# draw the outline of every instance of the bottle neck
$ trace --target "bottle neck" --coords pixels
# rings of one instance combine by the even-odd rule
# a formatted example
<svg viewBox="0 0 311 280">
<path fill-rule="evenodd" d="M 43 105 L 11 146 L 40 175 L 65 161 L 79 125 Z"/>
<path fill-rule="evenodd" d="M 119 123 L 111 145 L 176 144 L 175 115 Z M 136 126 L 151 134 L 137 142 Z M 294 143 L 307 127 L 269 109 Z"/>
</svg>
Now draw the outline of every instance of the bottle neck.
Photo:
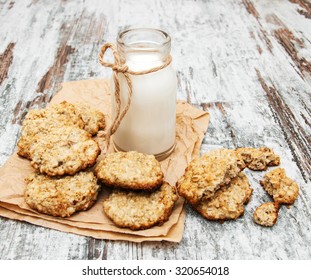
<svg viewBox="0 0 311 280">
<path fill-rule="evenodd" d="M 149 68 L 160 66 L 163 62 L 167 60 L 168 56 L 170 55 L 171 43 L 170 37 L 164 32 L 159 30 L 151 29 L 133 29 L 131 30 L 125 31 L 119 34 L 117 42 L 117 47 L 121 62 L 127 64 L 131 70 L 138 71 L 146 70 Z"/>
</svg>

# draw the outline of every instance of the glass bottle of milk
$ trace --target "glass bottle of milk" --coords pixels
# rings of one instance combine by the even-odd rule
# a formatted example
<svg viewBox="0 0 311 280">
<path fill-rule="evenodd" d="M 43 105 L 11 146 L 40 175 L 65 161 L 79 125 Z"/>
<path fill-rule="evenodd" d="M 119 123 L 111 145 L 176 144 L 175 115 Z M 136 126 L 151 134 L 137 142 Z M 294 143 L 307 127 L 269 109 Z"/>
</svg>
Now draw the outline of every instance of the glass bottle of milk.
<svg viewBox="0 0 311 280">
<path fill-rule="evenodd" d="M 158 160 L 164 159 L 174 150 L 175 144 L 176 108 L 177 82 L 176 74 L 171 64 L 164 68 L 155 72 L 142 75 L 131 75 L 133 93 L 131 103 L 129 109 L 123 119 L 113 137 L 114 148 L 119 151 L 136 151 L 149 154 L 154 154 Z M 133 71 L 142 71 L 162 65 L 170 54 L 171 46 L 171 37 L 163 31 L 154 29 L 141 28 L 127 30 L 120 33 L 117 39 L 117 48 L 122 61 Z M 119 74 L 120 83 L 121 111 L 125 105 L 128 97 L 128 87 L 125 79 L 122 73 Z M 115 116 L 115 100 L 113 95 L 113 114 Z"/>
</svg>

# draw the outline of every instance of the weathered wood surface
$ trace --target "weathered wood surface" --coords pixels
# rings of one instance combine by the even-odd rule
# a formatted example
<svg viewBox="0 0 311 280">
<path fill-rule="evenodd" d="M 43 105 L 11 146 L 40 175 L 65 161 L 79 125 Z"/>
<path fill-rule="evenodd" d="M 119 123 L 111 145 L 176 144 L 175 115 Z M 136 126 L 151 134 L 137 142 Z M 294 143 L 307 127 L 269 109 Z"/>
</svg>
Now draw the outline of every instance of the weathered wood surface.
<svg viewBox="0 0 311 280">
<path fill-rule="evenodd" d="M 211 122 L 202 147 L 202 152 L 217 147 L 231 147 L 268 145 L 281 155 L 283 166 L 290 177 L 297 181 L 301 189 L 300 197 L 290 209 L 282 207 L 277 224 L 272 228 L 263 228 L 254 224 L 251 214 L 259 204 L 269 199 L 258 183 L 264 172 L 247 172 L 255 191 L 243 217 L 233 222 L 217 223 L 204 220 L 188 206 L 184 235 L 180 244 L 165 242 L 147 242 L 142 244 L 93 239 L 39 227 L 26 223 L 0 218 L 0 259 L 310 259 L 311 255 L 311 177 L 311 153 L 310 148 L 311 128 L 311 4 L 306 0 L 232 0 L 132 1 L 128 0 L 108 1 L 0 1 L 0 7 L 0 164 L 4 163 L 14 150 L 19 135 L 21 122 L 29 108 L 45 106 L 63 81 L 108 77 L 111 73 L 99 65 L 97 58 L 100 45 L 107 41 L 114 41 L 118 31 L 127 27 L 154 27 L 166 30 L 172 37 L 172 53 L 178 77 L 178 97 L 210 112 Z"/>
</svg>

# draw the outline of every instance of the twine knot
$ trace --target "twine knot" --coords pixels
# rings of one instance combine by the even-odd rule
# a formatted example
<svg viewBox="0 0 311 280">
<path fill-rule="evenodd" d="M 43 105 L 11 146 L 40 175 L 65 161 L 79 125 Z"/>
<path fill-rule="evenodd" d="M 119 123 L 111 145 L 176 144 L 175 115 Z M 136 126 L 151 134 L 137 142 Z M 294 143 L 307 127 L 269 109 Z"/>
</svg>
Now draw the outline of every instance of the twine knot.
<svg viewBox="0 0 311 280">
<path fill-rule="evenodd" d="M 127 65 L 124 64 L 120 66 L 118 65 L 114 65 L 112 66 L 112 70 L 117 72 L 119 73 L 123 73 L 123 74 L 129 71 L 127 70 L 129 69 Z"/>
<path fill-rule="evenodd" d="M 99 61 L 103 66 L 111 68 L 113 71 L 113 78 L 115 86 L 115 92 L 114 92 L 116 104 L 116 109 L 115 116 L 109 129 L 105 132 L 107 149 L 106 151 L 107 153 L 110 143 L 110 138 L 115 132 L 118 128 L 123 118 L 127 112 L 130 106 L 132 97 L 132 83 L 130 75 L 142 75 L 158 71 L 168 66 L 172 62 L 172 57 L 169 55 L 163 63 L 162 65 L 156 67 L 141 71 L 134 71 L 130 70 L 128 66 L 121 62 L 120 56 L 117 49 L 114 45 L 110 43 L 105 43 L 101 48 L 99 55 Z M 122 111 L 121 110 L 121 103 L 120 88 L 119 73 L 123 74 L 126 80 L 128 91 L 128 95 L 127 102 Z M 114 63 L 106 62 L 104 59 L 105 52 L 109 49 L 111 49 L 114 59 Z"/>
</svg>

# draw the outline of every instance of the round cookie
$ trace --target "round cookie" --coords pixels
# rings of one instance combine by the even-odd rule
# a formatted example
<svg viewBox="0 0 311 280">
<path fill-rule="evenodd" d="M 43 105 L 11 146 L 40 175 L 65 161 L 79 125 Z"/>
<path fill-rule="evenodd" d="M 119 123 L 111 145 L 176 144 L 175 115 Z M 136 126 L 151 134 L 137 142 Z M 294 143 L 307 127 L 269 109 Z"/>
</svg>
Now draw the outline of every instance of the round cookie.
<svg viewBox="0 0 311 280">
<path fill-rule="evenodd" d="M 208 201 L 202 201 L 194 208 L 203 216 L 209 220 L 219 220 L 221 221 L 234 219 L 234 220 L 241 216 L 244 212 L 244 204 L 248 203 L 252 194 L 253 190 L 250 186 L 249 180 L 242 171 L 238 176 L 233 179 L 228 186 L 225 186 L 218 190 L 212 198 Z"/>
<path fill-rule="evenodd" d="M 52 176 L 62 175 L 67 174 L 71 175 L 86 168 L 94 165 L 99 154 L 100 150 L 98 143 L 92 139 L 90 134 L 84 130 L 73 126 L 65 126 L 53 128 L 43 137 L 38 137 L 37 142 L 32 145 L 30 150 L 31 164 L 37 171 Z"/>
<path fill-rule="evenodd" d="M 275 202 L 269 202 L 261 205 L 256 209 L 253 216 L 256 223 L 263 226 L 269 227 L 273 226 L 276 222 L 278 217 L 279 205 L 279 203 Z"/>
<path fill-rule="evenodd" d="M 57 127 L 65 125 L 70 126 L 76 126 L 80 128 L 84 128 L 84 123 L 80 115 L 75 107 L 71 104 L 65 101 L 64 102 L 50 106 L 44 109 L 34 109 L 29 111 L 24 120 L 22 126 L 21 132 L 21 136 L 17 144 L 18 148 L 17 153 L 21 156 L 30 159 L 30 155 L 29 152 L 32 145 L 37 141 L 38 137 L 48 134 L 51 129 Z"/>
<path fill-rule="evenodd" d="M 213 150 L 190 162 L 190 163 L 186 169 L 185 173 L 177 182 L 178 193 L 185 198 L 190 204 L 194 205 L 198 203 L 202 200 L 207 200 L 214 196 L 215 192 L 221 187 L 229 183 L 232 178 L 236 177 L 239 172 L 245 168 L 245 165 L 242 159 L 234 150 L 226 149 L 219 149 L 217 150 Z"/>
<path fill-rule="evenodd" d="M 55 177 L 51 177 L 41 174 L 33 174 L 26 178 L 26 186 L 24 196 L 25 200 L 29 207 L 41 213 L 59 217 L 69 217 L 75 212 L 89 209 L 95 203 L 100 187 L 97 183 L 97 179 L 92 172 L 79 172 L 73 176 Z"/>
<path fill-rule="evenodd" d="M 105 127 L 105 118 L 103 113 L 89 105 L 85 103 L 80 102 L 75 104 L 74 105 L 80 114 L 84 123 L 85 124 L 84 129 L 92 135 L 96 135 L 97 134 L 99 130 L 103 130 Z"/>
<path fill-rule="evenodd" d="M 132 230 L 137 230 L 146 229 L 156 225 L 161 225 L 168 220 L 172 212 L 175 203 L 178 198 L 174 187 L 165 182 L 164 182 L 161 187 L 152 193 L 146 192 L 139 192 L 120 190 L 113 190 L 109 197 L 103 202 L 103 209 L 107 216 L 119 227 L 129 228 Z"/>
<path fill-rule="evenodd" d="M 95 167 L 95 173 L 97 177 L 104 185 L 126 189 L 133 190 L 152 190 L 158 187 L 163 181 L 164 176 L 160 164 L 153 155 L 149 155 L 132 151 L 128 152 L 118 152 L 109 154 Z"/>
</svg>

